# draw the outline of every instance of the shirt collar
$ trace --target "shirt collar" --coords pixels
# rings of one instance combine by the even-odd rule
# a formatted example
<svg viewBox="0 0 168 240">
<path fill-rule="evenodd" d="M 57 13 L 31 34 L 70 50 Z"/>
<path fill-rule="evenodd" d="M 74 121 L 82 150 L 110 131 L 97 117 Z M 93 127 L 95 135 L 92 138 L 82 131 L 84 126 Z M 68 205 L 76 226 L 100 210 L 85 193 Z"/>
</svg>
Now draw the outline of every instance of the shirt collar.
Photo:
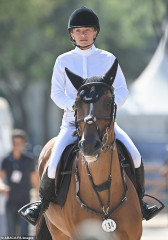
<svg viewBox="0 0 168 240">
<path fill-rule="evenodd" d="M 76 53 L 83 56 L 87 56 L 93 54 L 95 52 L 96 48 L 94 44 L 88 49 L 84 50 L 82 50 L 78 47 L 75 48 L 74 51 Z"/>
</svg>

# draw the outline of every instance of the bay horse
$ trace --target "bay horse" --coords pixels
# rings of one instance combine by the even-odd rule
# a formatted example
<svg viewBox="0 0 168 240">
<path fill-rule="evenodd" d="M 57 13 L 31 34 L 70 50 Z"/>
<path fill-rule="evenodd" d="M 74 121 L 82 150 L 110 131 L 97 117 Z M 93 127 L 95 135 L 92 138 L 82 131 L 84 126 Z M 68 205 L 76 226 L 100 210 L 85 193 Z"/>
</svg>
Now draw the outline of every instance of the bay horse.
<svg viewBox="0 0 168 240">
<path fill-rule="evenodd" d="M 138 197 L 134 186 L 132 182 L 128 177 L 121 165 L 119 159 L 114 130 L 114 125 L 116 112 L 116 108 L 113 84 L 117 70 L 118 63 L 117 59 L 106 74 L 102 77 L 97 76 L 85 79 L 73 73 L 67 68 L 66 73 L 74 86 L 78 89 L 78 92 L 75 103 L 76 110 L 75 115 L 76 131 L 79 139 L 78 143 L 79 147 L 79 151 L 74 158 L 71 179 L 66 201 L 62 208 L 51 202 L 48 209 L 43 216 L 37 228 L 37 240 L 65 240 L 72 239 L 78 231 L 77 225 L 87 219 L 99 220 L 102 224 L 102 228 L 111 235 L 115 234 L 116 239 L 121 240 L 140 240 L 142 233 L 142 216 Z M 39 174 L 41 178 L 47 166 L 50 153 L 56 138 L 54 138 L 47 143 L 40 154 L 39 161 Z M 92 232 L 92 229 L 87 230 Z"/>
</svg>

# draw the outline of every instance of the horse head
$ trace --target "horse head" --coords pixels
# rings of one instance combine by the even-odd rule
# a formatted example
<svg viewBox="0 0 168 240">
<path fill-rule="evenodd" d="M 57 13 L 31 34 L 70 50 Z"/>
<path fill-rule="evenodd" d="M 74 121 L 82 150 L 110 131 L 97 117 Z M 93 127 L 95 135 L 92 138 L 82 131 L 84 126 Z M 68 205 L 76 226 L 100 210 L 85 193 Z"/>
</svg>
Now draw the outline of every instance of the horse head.
<svg viewBox="0 0 168 240">
<path fill-rule="evenodd" d="M 106 151 L 110 148 L 111 144 L 108 140 L 108 136 L 110 131 L 112 131 L 113 125 L 115 118 L 116 106 L 114 98 L 114 92 L 113 83 L 117 72 L 118 62 L 116 58 L 113 64 L 110 69 L 106 72 L 104 76 L 95 76 L 85 79 L 73 73 L 69 69 L 65 69 L 66 73 L 73 85 L 77 90 L 77 96 L 75 102 L 75 109 L 76 107 L 75 115 L 75 119 L 77 131 L 79 138 L 79 147 L 88 162 L 96 161 L 100 155 L 100 151 Z"/>
</svg>

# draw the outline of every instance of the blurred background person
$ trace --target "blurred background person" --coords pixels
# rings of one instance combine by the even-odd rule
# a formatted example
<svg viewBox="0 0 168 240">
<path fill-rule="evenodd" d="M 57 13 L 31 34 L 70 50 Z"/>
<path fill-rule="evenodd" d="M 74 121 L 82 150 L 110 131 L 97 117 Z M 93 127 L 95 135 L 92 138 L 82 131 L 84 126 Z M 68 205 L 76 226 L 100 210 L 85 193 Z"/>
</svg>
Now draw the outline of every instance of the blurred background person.
<svg viewBox="0 0 168 240">
<path fill-rule="evenodd" d="M 12 151 L 8 156 L 3 159 L 0 172 L 0 192 L 5 195 L 7 195 L 6 210 L 6 216 L 8 229 L 7 233 L 10 237 L 11 235 L 15 236 L 17 235 L 28 236 L 28 223 L 22 219 L 18 214 L 18 209 L 22 206 L 30 201 L 30 190 L 32 186 L 38 191 L 38 176 L 35 170 L 35 162 L 33 158 L 29 153 L 25 151 L 26 134 L 23 130 L 19 129 L 14 129 L 12 136 L 12 142 L 13 146 Z"/>
</svg>

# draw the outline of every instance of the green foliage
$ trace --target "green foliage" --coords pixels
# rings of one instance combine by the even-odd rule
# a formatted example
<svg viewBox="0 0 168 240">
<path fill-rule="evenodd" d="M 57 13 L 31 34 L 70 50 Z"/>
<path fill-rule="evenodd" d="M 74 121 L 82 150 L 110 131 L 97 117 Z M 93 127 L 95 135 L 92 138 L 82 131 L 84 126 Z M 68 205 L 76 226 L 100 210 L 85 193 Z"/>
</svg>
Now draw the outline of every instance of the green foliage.
<svg viewBox="0 0 168 240">
<path fill-rule="evenodd" d="M 47 80 L 50 84 L 50 80 L 55 59 L 60 54 L 72 48 L 67 31 L 67 24 L 69 16 L 74 9 L 83 5 L 92 8 L 100 18 L 101 30 L 97 40 L 97 46 L 113 52 L 119 57 L 126 75 L 133 78 L 139 74 L 144 65 L 148 61 L 149 56 L 156 46 L 155 33 L 153 27 L 154 22 L 161 23 L 165 14 L 165 1 L 147 0 L 103 0 L 51 0 L 0 0 L 0 74 L 2 79 L 9 77 L 20 76 L 20 81 L 28 81 Z M 18 73 L 13 76 L 13 72 Z"/>
<path fill-rule="evenodd" d="M 145 66 L 148 62 L 156 47 L 158 43 L 153 26 L 153 22 L 155 18 L 159 19 L 160 23 L 159 27 L 161 28 L 163 19 L 165 12 L 164 4 L 160 1 L 156 1 L 157 15 L 158 16 L 154 15 L 153 6 L 154 1 L 150 0 L 147 1 L 143 0 L 140 1 L 136 0 L 128 0 L 122 1 L 112 0 L 105 0 L 103 6 L 102 4 L 100 19 L 103 26 L 101 30 L 101 34 L 99 43 L 100 47 L 104 48 L 112 52 L 117 56 L 125 74 L 127 78 L 136 78 L 141 72 Z"/>
<path fill-rule="evenodd" d="M 7 75 L 10 70 L 18 72 L 24 72 L 25 78 L 28 79 L 38 80 L 44 79 L 48 77 L 49 69 L 55 60 L 51 54 L 52 52 L 51 46 L 53 46 L 54 32 L 54 26 L 47 25 L 47 21 L 50 16 L 53 10 L 53 7 L 57 7 L 56 1 L 35 0 L 27 0 L 29 1 L 21 0 L 5 0 L 0 2 L 0 21 L 1 41 L 0 46 L 1 50 L 0 65 L 0 70 L 3 77 L 3 72 Z"/>
<path fill-rule="evenodd" d="M 0 96 L 5 96 L 10 102 L 15 120 L 16 125 L 30 131 L 29 116 L 30 113 L 27 107 L 26 96 L 27 87 L 30 82 L 37 81 L 44 81 L 48 83 L 48 88 L 43 96 L 38 95 L 40 99 L 46 98 L 40 107 L 43 111 L 43 117 L 39 121 L 43 123 L 40 131 L 45 131 L 44 136 L 48 136 L 48 117 L 52 117 L 47 112 L 52 71 L 56 57 L 61 54 L 73 48 L 67 30 L 67 25 L 70 14 L 77 8 L 81 6 L 86 6 L 94 10 L 97 14 L 100 20 L 101 31 L 96 41 L 96 46 L 109 51 L 115 54 L 119 61 L 127 80 L 136 78 L 141 72 L 148 62 L 154 51 L 161 36 L 161 28 L 163 20 L 168 16 L 168 0 L 85 0 L 0 0 Z M 38 115 L 38 109 L 32 108 L 32 114 Z M 32 103 L 34 99 L 28 99 Z M 35 128 L 32 128 L 33 133 Z M 32 134 L 38 134 L 37 132 Z"/>
</svg>

